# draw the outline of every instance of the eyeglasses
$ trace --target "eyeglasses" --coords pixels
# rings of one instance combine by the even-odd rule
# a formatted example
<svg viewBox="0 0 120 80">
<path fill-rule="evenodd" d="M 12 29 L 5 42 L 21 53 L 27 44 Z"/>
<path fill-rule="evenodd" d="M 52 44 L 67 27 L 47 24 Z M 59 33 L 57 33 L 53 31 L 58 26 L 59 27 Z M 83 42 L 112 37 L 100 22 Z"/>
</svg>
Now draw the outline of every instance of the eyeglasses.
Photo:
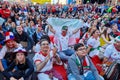
<svg viewBox="0 0 120 80">
<path fill-rule="evenodd" d="M 82 51 L 87 49 L 85 48 L 81 48 L 81 49 L 76 50 L 78 51 Z"/>
<path fill-rule="evenodd" d="M 100 34 L 100 32 L 95 32 L 98 34 Z"/>
<path fill-rule="evenodd" d="M 50 45 L 48 43 L 44 43 L 40 45 L 46 46 L 44 45 Z"/>
</svg>

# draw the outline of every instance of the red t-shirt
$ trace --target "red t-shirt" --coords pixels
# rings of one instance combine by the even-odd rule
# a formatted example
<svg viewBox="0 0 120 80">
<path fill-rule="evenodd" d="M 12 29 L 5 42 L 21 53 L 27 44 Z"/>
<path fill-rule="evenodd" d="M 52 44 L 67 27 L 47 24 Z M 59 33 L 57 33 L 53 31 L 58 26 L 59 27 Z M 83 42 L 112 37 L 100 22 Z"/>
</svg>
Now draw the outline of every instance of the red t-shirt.
<svg viewBox="0 0 120 80">
<path fill-rule="evenodd" d="M 69 10 L 69 12 L 72 12 L 72 7 L 70 7 Z"/>
<path fill-rule="evenodd" d="M 55 6 L 52 6 L 52 12 L 56 12 L 56 10 Z"/>
<path fill-rule="evenodd" d="M 0 9 L 0 16 L 1 14 L 2 18 L 6 18 L 5 19 L 9 17 L 10 17 L 10 13 L 11 13 L 9 9 Z"/>
<path fill-rule="evenodd" d="M 114 13 L 118 11 L 117 10 L 116 8 L 112 8 L 112 12 Z"/>
</svg>

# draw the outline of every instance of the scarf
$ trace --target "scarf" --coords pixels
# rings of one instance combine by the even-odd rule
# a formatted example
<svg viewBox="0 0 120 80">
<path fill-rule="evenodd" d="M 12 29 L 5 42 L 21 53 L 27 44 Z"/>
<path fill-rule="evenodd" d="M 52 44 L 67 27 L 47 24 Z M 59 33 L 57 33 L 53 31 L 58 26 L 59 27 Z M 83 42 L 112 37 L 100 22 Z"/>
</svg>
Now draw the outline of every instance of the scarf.
<svg viewBox="0 0 120 80">
<path fill-rule="evenodd" d="M 90 70 L 90 64 L 88 59 L 86 55 L 83 59 L 80 59 L 76 54 L 76 63 L 80 71 L 81 76 L 82 75 L 89 70 Z"/>
</svg>

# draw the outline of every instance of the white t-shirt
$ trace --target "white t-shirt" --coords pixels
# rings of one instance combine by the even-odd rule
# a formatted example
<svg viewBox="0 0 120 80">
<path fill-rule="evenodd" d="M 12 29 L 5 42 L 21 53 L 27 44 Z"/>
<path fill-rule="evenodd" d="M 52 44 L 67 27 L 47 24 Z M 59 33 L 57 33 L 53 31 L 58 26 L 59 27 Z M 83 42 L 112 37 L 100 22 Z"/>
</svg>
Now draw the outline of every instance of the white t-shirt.
<svg viewBox="0 0 120 80">
<path fill-rule="evenodd" d="M 91 51 L 90 50 L 89 56 L 92 57 L 95 55 L 98 55 L 99 54 L 99 50 L 97 49 L 100 45 L 99 39 L 100 38 L 96 39 L 92 37 L 90 37 L 87 42 L 87 46 L 91 46 L 91 47 L 95 49 Z"/>
<path fill-rule="evenodd" d="M 14 48 L 9 50 L 8 49 L 6 45 L 4 46 L 3 47 L 0 52 L 0 59 L 3 59 L 6 53 L 9 52 L 13 52 Z M 22 45 L 20 44 L 16 44 L 19 46 L 17 47 L 22 47 Z"/>
<path fill-rule="evenodd" d="M 120 51 L 117 51 L 115 47 L 114 48 L 114 44 L 110 44 L 112 45 L 109 45 L 106 49 L 104 53 L 104 56 L 108 58 L 114 60 L 112 61 L 119 60 L 120 62 Z"/>
<path fill-rule="evenodd" d="M 51 70 L 53 67 L 53 54 L 51 50 L 50 55 L 50 59 L 46 64 L 41 71 L 38 72 L 43 72 Z M 33 58 L 34 63 L 37 61 L 41 61 L 41 62 L 45 60 L 46 56 L 45 56 L 40 53 L 36 53 L 34 57 Z"/>
<path fill-rule="evenodd" d="M 72 32 L 69 32 L 65 35 L 67 36 L 62 36 L 61 33 L 56 33 L 55 35 L 58 40 L 57 45 L 59 50 L 57 51 L 61 51 L 66 50 L 68 49 L 69 41 L 70 36 L 72 36 Z"/>
</svg>

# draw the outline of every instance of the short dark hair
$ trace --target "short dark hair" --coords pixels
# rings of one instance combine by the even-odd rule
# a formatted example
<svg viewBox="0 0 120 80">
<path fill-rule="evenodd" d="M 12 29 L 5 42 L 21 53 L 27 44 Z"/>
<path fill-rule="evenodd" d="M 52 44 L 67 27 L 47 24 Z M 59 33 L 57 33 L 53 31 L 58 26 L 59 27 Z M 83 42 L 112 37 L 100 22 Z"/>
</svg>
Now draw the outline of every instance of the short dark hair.
<svg viewBox="0 0 120 80">
<path fill-rule="evenodd" d="M 46 41 L 50 44 L 48 40 L 46 39 L 41 39 L 40 42 L 40 46 L 42 42 L 45 41 Z"/>
<path fill-rule="evenodd" d="M 74 50 L 77 51 L 79 47 L 83 47 L 85 45 L 83 43 L 79 43 L 74 45 Z"/>
<path fill-rule="evenodd" d="M 50 37 L 48 35 L 44 35 L 40 38 L 40 42 L 42 39 L 46 39 L 50 44 Z"/>
</svg>

